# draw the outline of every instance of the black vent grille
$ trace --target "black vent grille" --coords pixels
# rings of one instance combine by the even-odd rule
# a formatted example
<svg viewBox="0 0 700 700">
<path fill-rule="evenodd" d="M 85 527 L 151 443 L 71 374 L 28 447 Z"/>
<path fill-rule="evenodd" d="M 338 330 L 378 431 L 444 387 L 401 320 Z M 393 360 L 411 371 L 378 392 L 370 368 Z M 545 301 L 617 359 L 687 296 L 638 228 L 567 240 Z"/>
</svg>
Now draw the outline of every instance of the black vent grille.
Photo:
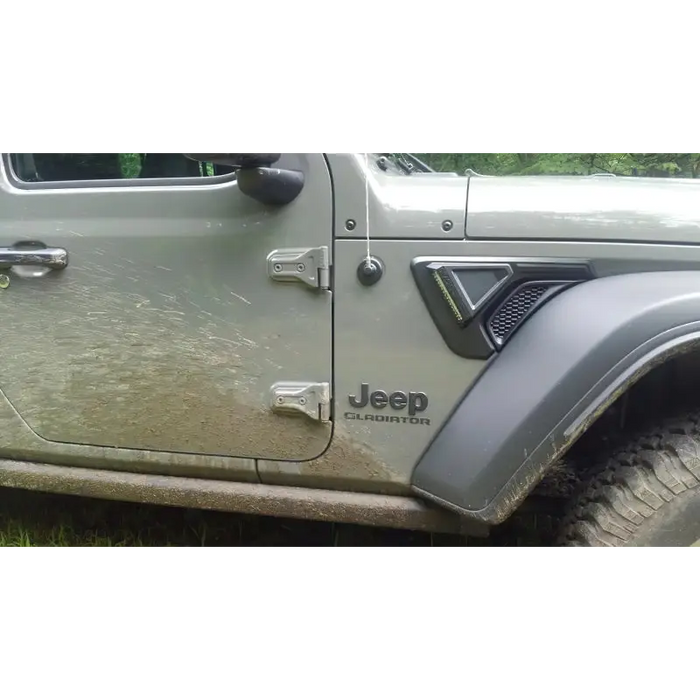
<svg viewBox="0 0 700 700">
<path fill-rule="evenodd" d="M 503 343 L 508 337 L 552 288 L 552 286 L 544 284 L 530 285 L 517 291 L 503 304 L 489 321 L 489 329 L 495 341 L 499 344 Z"/>
</svg>

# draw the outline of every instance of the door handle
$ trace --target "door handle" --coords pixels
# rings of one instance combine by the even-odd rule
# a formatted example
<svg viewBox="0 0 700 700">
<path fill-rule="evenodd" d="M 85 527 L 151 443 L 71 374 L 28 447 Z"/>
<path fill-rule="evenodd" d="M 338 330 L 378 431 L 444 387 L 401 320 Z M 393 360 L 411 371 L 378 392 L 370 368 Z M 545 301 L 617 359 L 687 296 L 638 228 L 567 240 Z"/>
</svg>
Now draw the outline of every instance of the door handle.
<svg viewBox="0 0 700 700">
<path fill-rule="evenodd" d="M 40 266 L 49 268 L 53 270 L 61 270 L 67 267 L 68 263 L 68 254 L 66 250 L 61 248 L 41 247 L 29 247 L 24 248 L 19 245 L 14 247 L 0 248 L 0 268 L 6 267 L 19 266 Z"/>
</svg>

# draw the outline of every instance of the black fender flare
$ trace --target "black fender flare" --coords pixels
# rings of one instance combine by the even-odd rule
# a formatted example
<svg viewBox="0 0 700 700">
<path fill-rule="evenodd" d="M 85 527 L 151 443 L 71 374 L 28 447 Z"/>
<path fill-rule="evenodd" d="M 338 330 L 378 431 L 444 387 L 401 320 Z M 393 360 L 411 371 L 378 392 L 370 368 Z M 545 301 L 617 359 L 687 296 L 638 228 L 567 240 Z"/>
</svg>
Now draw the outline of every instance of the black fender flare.
<svg viewBox="0 0 700 700">
<path fill-rule="evenodd" d="M 470 518 L 493 526 L 506 520 L 539 482 L 548 469 L 623 392 L 654 367 L 673 356 L 700 348 L 700 272 L 696 271 L 629 273 L 585 282 L 561 293 L 536 312 L 517 332 L 499 355 L 493 358 L 447 419 L 419 460 L 412 476 L 412 487 L 417 494 Z"/>
</svg>

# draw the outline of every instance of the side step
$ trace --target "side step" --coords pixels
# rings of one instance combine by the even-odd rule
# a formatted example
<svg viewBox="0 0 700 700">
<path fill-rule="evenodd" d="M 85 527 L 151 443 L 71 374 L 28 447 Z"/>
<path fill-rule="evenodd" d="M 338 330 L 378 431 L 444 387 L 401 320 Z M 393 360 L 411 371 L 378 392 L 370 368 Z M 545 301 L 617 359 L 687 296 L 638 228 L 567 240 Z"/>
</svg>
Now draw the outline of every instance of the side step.
<svg viewBox="0 0 700 700">
<path fill-rule="evenodd" d="M 0 459 L 0 486 L 93 498 L 294 519 L 334 522 L 439 533 L 481 536 L 485 533 L 464 522 L 459 516 L 410 497 L 390 496 L 245 483 L 78 468 Z"/>
</svg>

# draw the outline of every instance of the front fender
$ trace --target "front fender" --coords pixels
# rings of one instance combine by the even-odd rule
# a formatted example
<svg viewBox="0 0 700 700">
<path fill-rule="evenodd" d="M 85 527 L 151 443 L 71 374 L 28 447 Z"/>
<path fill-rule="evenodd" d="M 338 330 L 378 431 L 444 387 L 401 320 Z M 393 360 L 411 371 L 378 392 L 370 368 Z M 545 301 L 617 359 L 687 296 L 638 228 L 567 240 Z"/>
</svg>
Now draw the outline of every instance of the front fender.
<svg viewBox="0 0 700 700">
<path fill-rule="evenodd" d="M 499 524 L 511 515 L 549 468 L 615 399 L 652 368 L 669 357 L 700 346 L 700 272 L 653 272 L 615 276 L 584 282 L 555 297 L 526 322 L 465 395 L 422 456 L 411 479 L 415 492 L 463 515 L 490 524 Z"/>
</svg>

